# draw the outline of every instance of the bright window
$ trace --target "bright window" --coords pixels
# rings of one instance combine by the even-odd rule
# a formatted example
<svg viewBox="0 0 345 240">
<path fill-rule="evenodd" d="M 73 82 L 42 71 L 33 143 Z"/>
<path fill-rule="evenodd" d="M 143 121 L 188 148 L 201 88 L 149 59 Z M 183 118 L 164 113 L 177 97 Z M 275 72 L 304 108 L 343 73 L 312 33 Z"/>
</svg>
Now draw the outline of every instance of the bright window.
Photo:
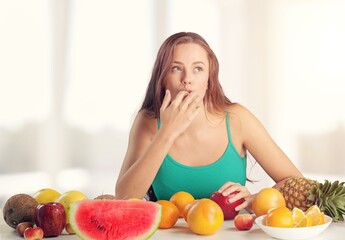
<svg viewBox="0 0 345 240">
<path fill-rule="evenodd" d="M 344 86 L 345 76 L 345 34 L 344 27 L 345 17 L 344 13 L 345 3 L 340 4 L 340 1 L 327 1 L 316 4 L 311 4 L 307 1 L 297 2 L 288 8 L 285 19 L 286 24 L 284 44 L 285 48 L 284 57 L 285 67 L 284 71 L 286 74 L 284 80 L 286 106 L 286 110 L 289 124 L 294 131 L 301 133 L 320 133 L 331 131 L 340 125 L 345 122 L 345 113 L 343 105 L 345 101 L 345 90 Z"/>
<path fill-rule="evenodd" d="M 73 14 L 70 44 L 70 72 L 69 83 L 66 89 L 66 98 L 65 113 L 68 123 L 89 130 L 95 130 L 108 126 L 117 129 L 128 129 L 144 95 L 153 63 L 152 44 L 156 38 L 153 29 L 152 6 L 146 1 L 122 1 L 120 5 L 118 1 L 97 1 L 97 8 L 94 1 L 78 0 L 73 9 Z"/>
<path fill-rule="evenodd" d="M 50 53 L 49 51 L 51 46 L 49 41 L 50 31 L 50 19 L 48 11 L 48 1 L 42 0 L 26 1 L 12 0 L 10 1 L 0 1 L 0 27 L 1 31 L 0 50 L 0 87 L 0 126 L 8 128 L 19 128 L 29 122 L 37 122 L 47 118 L 51 108 L 51 81 L 50 70 L 51 62 L 49 57 Z"/>
</svg>

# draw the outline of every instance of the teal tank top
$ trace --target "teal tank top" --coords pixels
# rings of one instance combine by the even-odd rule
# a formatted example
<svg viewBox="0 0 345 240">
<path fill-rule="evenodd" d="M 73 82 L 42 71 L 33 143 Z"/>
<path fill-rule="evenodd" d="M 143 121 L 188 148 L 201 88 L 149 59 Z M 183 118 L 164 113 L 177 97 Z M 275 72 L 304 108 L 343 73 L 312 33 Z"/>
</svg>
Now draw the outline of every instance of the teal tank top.
<svg viewBox="0 0 345 240">
<path fill-rule="evenodd" d="M 241 157 L 235 148 L 232 142 L 228 112 L 226 115 L 226 122 L 228 138 L 229 141 L 226 149 L 221 158 L 211 164 L 204 166 L 187 166 L 176 161 L 168 154 L 167 154 L 154 179 L 152 186 L 155 195 L 158 200 L 164 199 L 169 200 L 173 194 L 179 191 L 185 191 L 191 193 L 195 199 L 209 198 L 211 194 L 219 189 L 222 185 L 228 181 L 235 182 L 245 186 L 246 178 L 247 156 Z M 158 128 L 160 128 L 160 122 L 158 118 Z"/>
</svg>

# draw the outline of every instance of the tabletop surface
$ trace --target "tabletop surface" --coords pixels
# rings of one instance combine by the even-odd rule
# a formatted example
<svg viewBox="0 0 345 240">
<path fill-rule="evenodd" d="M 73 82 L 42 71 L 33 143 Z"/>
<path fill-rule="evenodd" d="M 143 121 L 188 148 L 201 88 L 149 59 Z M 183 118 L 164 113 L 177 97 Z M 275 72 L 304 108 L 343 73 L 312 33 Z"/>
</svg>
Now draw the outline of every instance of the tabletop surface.
<svg viewBox="0 0 345 240">
<path fill-rule="evenodd" d="M 254 223 L 252 229 L 247 231 L 239 231 L 236 229 L 232 220 L 225 221 L 221 228 L 216 233 L 212 235 L 204 236 L 197 235 L 190 231 L 184 219 L 179 219 L 173 228 L 169 229 L 159 229 L 152 235 L 150 239 L 158 240 L 167 239 L 191 239 L 220 240 L 233 239 L 240 240 L 253 239 L 257 240 L 266 239 L 274 239 L 269 236 L 265 233 Z M 345 222 L 333 222 L 326 230 L 316 237 L 312 238 L 314 240 L 337 240 L 345 238 Z M 23 240 L 23 238 L 18 235 L 15 230 L 8 226 L 1 216 L 0 223 L 0 240 L 15 239 L 19 239 Z M 52 238 L 58 240 L 63 239 L 67 240 L 80 239 L 75 235 L 69 235 L 64 231 L 58 238 Z"/>
</svg>

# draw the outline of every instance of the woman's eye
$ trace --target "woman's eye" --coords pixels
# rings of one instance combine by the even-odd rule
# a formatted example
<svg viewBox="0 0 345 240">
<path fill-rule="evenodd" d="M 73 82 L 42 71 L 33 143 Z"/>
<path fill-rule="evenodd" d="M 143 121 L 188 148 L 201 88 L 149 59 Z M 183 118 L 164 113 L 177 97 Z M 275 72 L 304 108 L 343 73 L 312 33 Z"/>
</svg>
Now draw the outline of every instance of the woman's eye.
<svg viewBox="0 0 345 240">
<path fill-rule="evenodd" d="M 195 72 L 201 72 L 202 70 L 202 68 L 200 67 L 196 67 L 195 70 Z"/>
<path fill-rule="evenodd" d="M 172 69 L 173 72 L 180 71 L 181 71 L 181 68 L 178 66 L 173 66 Z"/>
</svg>

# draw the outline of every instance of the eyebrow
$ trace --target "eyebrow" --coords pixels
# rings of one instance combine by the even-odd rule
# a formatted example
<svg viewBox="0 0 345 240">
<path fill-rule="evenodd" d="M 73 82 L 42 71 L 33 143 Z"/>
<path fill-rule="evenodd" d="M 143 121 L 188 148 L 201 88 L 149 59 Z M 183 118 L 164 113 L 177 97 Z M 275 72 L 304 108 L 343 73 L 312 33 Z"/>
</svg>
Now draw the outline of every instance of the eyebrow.
<svg viewBox="0 0 345 240">
<path fill-rule="evenodd" d="M 192 63 L 194 64 L 192 65 L 201 64 L 205 65 L 206 64 L 202 61 L 197 61 Z M 179 61 L 173 61 L 173 63 L 175 63 L 183 65 L 183 63 Z"/>
</svg>

